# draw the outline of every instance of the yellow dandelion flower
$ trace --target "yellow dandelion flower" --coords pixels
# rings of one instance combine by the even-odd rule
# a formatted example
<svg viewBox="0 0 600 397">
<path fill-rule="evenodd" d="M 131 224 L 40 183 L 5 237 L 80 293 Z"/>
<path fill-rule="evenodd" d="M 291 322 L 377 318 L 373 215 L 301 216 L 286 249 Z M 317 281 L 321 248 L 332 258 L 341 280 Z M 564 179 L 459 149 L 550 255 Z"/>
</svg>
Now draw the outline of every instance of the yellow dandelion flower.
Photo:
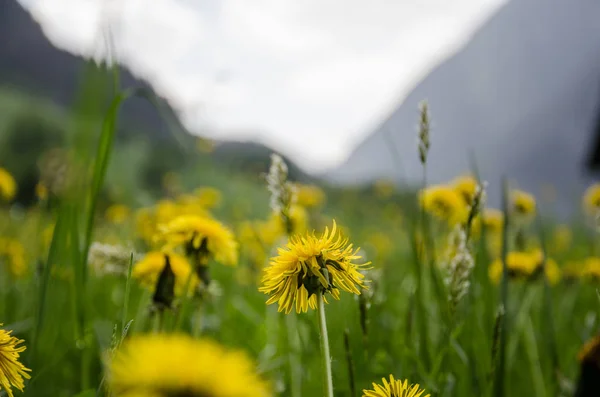
<svg viewBox="0 0 600 397">
<path fill-rule="evenodd" d="M 11 174 L 4 168 L 0 168 L 0 195 L 4 201 L 11 201 L 15 197 L 17 190 L 17 185 L 15 180 Z"/>
<path fill-rule="evenodd" d="M 157 227 L 155 217 L 151 210 L 148 208 L 143 208 L 136 211 L 135 218 L 135 227 L 136 233 L 142 240 L 151 245 L 156 234 L 156 229 Z"/>
<path fill-rule="evenodd" d="M 582 278 L 587 279 L 596 280 L 600 280 L 600 257 L 594 257 L 590 257 L 586 258 L 581 269 L 579 273 Z"/>
<path fill-rule="evenodd" d="M 583 206 L 586 211 L 590 214 L 594 215 L 600 212 L 600 183 L 595 183 L 588 188 L 585 193 L 583 197 Z"/>
<path fill-rule="evenodd" d="M 211 187 L 203 187 L 195 190 L 194 193 L 196 196 L 200 205 L 204 208 L 210 209 L 218 207 L 221 203 L 222 199 L 222 194 L 218 189 Z"/>
<path fill-rule="evenodd" d="M 20 353 L 26 350 L 26 346 L 20 346 L 24 341 L 12 336 L 12 331 L 7 331 L 0 328 L 0 391 L 5 391 L 9 397 L 13 397 L 12 387 L 22 392 L 24 388 L 24 382 L 23 378 L 29 379 L 30 375 L 28 374 L 31 370 L 27 368 L 19 361 Z M 0 327 L 2 327 L 3 323 L 0 323 Z"/>
<path fill-rule="evenodd" d="M 542 273 L 543 257 L 542 251 L 538 249 L 530 252 L 516 251 L 509 252 L 507 256 L 507 268 L 509 278 L 516 279 L 534 279 Z M 545 273 L 549 283 L 553 285 L 559 282 L 561 277 L 561 272 L 559 267 L 555 260 L 546 256 Z M 490 265 L 489 272 L 490 279 L 497 284 L 501 280 L 502 272 L 502 264 L 501 259 L 497 259 Z"/>
<path fill-rule="evenodd" d="M 137 280 L 148 289 L 152 290 L 156 287 L 159 276 L 164 269 L 168 258 L 171 269 L 175 277 L 175 284 L 174 289 L 175 295 L 179 296 L 183 294 L 190 275 L 194 269 L 185 257 L 174 253 L 166 253 L 157 251 L 153 251 L 145 255 L 139 262 L 135 263 L 132 272 L 132 277 Z M 197 287 L 199 280 L 197 275 L 193 273 L 190 280 L 189 291 L 193 291 Z"/>
<path fill-rule="evenodd" d="M 155 215 L 157 224 L 165 223 L 174 218 L 181 215 L 181 210 L 176 203 L 170 200 L 160 200 L 155 204 L 154 211 Z"/>
<path fill-rule="evenodd" d="M 199 265 L 206 265 L 207 261 L 210 256 L 214 257 L 220 264 L 235 266 L 238 260 L 238 246 L 232 231 L 216 220 L 206 217 L 189 215 L 191 216 L 181 216 L 176 218 L 161 228 L 161 235 L 158 237 L 167 242 L 168 247 L 184 246 L 188 253 L 203 254 Z"/>
<path fill-rule="evenodd" d="M 295 185 L 296 193 L 296 204 L 303 207 L 307 208 L 318 207 L 324 203 L 325 199 L 325 194 L 321 188 L 315 185 L 308 185 L 296 183 Z"/>
<path fill-rule="evenodd" d="M 297 313 L 308 311 L 308 307 L 315 310 L 317 302 L 317 293 L 329 292 L 335 299 L 339 299 L 339 289 L 359 295 L 360 288 L 365 288 L 364 276 L 358 270 L 366 267 L 370 263 L 360 264 L 354 263 L 361 258 L 357 253 L 359 249 L 354 250 L 352 245 L 339 235 L 334 221 L 332 229 L 326 228 L 325 232 L 319 237 L 314 234 L 297 235 L 290 238 L 285 248 L 280 248 L 276 257 L 272 258 L 269 266 L 264 269 L 262 284 L 258 291 L 271 295 L 266 304 L 278 303 L 280 312 L 290 313 L 295 306 Z"/>
<path fill-rule="evenodd" d="M 530 194 L 523 191 L 517 190 L 511 191 L 511 211 L 517 218 L 517 220 L 524 220 L 531 219 L 536 211 L 536 202 L 534 196 Z"/>
<path fill-rule="evenodd" d="M 27 272 L 26 255 L 25 249 L 19 241 L 11 238 L 0 238 L 0 257 L 5 258 L 9 273 L 14 277 L 22 277 Z"/>
<path fill-rule="evenodd" d="M 596 364 L 600 364 L 600 335 L 597 335 L 585 343 L 578 353 L 578 360 L 580 363 L 589 362 Z"/>
<path fill-rule="evenodd" d="M 452 224 L 460 223 L 465 221 L 468 214 L 468 210 L 461 195 L 450 186 L 442 185 L 434 185 L 427 188 L 420 192 L 420 204 L 426 211 L 440 219 Z"/>
<path fill-rule="evenodd" d="M 209 217 L 210 215 L 206 205 L 210 203 L 203 203 L 198 196 L 191 194 L 184 195 L 180 195 L 177 199 L 176 202 L 172 204 L 171 211 L 172 216 L 166 217 L 167 213 L 159 214 L 159 224 L 172 219 L 176 216 L 191 215 L 196 215 Z M 165 210 L 166 206 L 162 209 Z"/>
<path fill-rule="evenodd" d="M 501 233 L 503 228 L 504 222 L 504 217 L 502 211 L 495 209 L 490 209 L 486 208 L 483 212 L 482 219 L 483 224 L 485 228 L 488 233 L 499 234 Z"/>
<path fill-rule="evenodd" d="M 111 223 L 116 224 L 122 224 L 127 221 L 129 217 L 131 212 L 130 208 L 123 204 L 113 204 L 107 208 L 104 215 L 106 220 Z"/>
<path fill-rule="evenodd" d="M 132 337 L 124 342 L 107 364 L 109 386 L 116 397 L 149 396 L 165 397 L 174 396 L 207 397 L 267 397 L 272 395 L 269 384 L 257 375 L 254 364 L 246 354 L 240 351 L 226 349 L 217 343 L 207 339 L 194 339 L 190 336 L 178 334 L 155 334 Z"/>
<path fill-rule="evenodd" d="M 465 204 L 471 205 L 477 189 L 478 183 L 476 179 L 470 175 L 466 175 L 454 179 L 451 184 L 453 187 L 460 195 L 464 201 Z"/>
<path fill-rule="evenodd" d="M 429 397 L 431 394 L 422 395 L 426 391 L 420 388 L 420 384 L 409 384 L 407 380 L 397 380 L 390 374 L 389 381 L 385 378 L 382 378 L 382 384 L 372 383 L 373 389 L 371 390 L 363 390 L 363 397 Z"/>
<path fill-rule="evenodd" d="M 548 281 L 550 285 L 556 285 L 560 281 L 561 277 L 561 271 L 556 261 L 551 258 L 547 258 L 545 265 L 545 274 Z"/>
<path fill-rule="evenodd" d="M 538 257 L 528 252 L 512 251 L 507 254 L 506 261 L 507 269 L 509 278 L 524 278 L 531 276 L 534 272 L 538 264 Z M 502 266 L 502 260 L 498 257 L 490 266 L 488 271 L 491 280 L 495 283 L 497 283 L 501 280 L 503 267 Z"/>
</svg>

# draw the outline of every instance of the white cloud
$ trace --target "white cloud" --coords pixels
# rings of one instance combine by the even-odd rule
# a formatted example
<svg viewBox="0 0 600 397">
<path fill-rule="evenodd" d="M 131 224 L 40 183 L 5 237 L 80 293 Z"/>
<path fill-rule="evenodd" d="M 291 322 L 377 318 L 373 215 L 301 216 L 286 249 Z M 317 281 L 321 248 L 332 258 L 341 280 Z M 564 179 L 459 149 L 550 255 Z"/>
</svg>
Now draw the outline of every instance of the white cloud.
<svg viewBox="0 0 600 397">
<path fill-rule="evenodd" d="M 41 24 L 50 40 L 56 45 L 69 51 L 89 56 L 98 53 L 99 35 L 103 21 L 110 21 L 121 61 L 135 73 L 146 79 L 179 110 L 186 125 L 194 132 L 210 132 L 213 136 L 228 139 L 257 139 L 289 155 L 307 170 L 317 171 L 340 163 L 379 119 L 430 69 L 464 40 L 504 0 L 422 0 L 411 2 L 390 0 L 157 0 L 20 0 Z"/>
</svg>

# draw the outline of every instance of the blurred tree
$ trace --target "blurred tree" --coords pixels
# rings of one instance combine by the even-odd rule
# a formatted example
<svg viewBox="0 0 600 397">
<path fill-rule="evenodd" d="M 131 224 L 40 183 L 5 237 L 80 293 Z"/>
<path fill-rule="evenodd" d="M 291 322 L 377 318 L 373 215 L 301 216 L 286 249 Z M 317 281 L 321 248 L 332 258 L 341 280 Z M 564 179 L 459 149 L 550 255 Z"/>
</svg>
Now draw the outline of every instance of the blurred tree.
<svg viewBox="0 0 600 397">
<path fill-rule="evenodd" d="M 186 155 L 178 145 L 171 142 L 165 142 L 164 140 L 153 143 L 142 166 L 140 173 L 142 187 L 154 194 L 161 195 L 163 191 L 163 177 L 168 173 L 179 173 L 187 163 L 187 159 Z"/>
<path fill-rule="evenodd" d="M 36 186 L 39 180 L 38 160 L 48 151 L 64 144 L 65 136 L 65 130 L 57 123 L 49 120 L 34 110 L 27 110 L 16 114 L 8 124 L 5 131 L 0 137 L 0 158 L 1 165 L 10 171 L 18 182 L 18 189 L 16 201 L 26 206 L 33 204 L 36 200 Z"/>
</svg>

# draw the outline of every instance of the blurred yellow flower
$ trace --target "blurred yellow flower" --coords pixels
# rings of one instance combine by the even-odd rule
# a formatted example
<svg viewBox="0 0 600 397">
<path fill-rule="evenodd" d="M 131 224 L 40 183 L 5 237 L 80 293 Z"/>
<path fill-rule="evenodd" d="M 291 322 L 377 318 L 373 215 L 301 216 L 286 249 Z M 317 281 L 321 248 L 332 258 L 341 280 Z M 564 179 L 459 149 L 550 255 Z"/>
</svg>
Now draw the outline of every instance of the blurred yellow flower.
<svg viewBox="0 0 600 397">
<path fill-rule="evenodd" d="M 188 294 L 195 289 L 199 283 L 199 279 L 195 273 L 193 273 L 193 268 L 185 257 L 174 253 L 170 253 L 154 251 L 146 254 L 141 260 L 134 264 L 132 271 L 132 277 L 141 283 L 145 287 L 153 291 L 157 284 L 159 276 L 168 262 L 175 277 L 175 282 L 174 291 L 177 296 L 184 294 L 186 284 L 191 276 Z"/>
<path fill-rule="evenodd" d="M 113 204 L 107 208 L 104 215 L 106 220 L 111 223 L 116 225 L 125 223 L 129 217 L 131 212 L 130 208 L 123 204 Z"/>
<path fill-rule="evenodd" d="M 585 259 L 579 273 L 582 278 L 597 280 L 600 280 L 600 257 L 592 256 L 594 257 L 589 257 Z"/>
<path fill-rule="evenodd" d="M 596 335 L 585 343 L 580 350 L 577 357 L 580 363 L 589 362 L 596 366 L 600 363 L 600 335 Z"/>
<path fill-rule="evenodd" d="M 194 215 L 210 217 L 210 214 L 208 208 L 196 195 L 180 195 L 175 203 L 163 201 L 159 207 L 157 207 L 157 220 L 159 225 L 168 222 L 177 216 L 190 215 Z"/>
<path fill-rule="evenodd" d="M 483 224 L 486 230 L 486 232 L 494 234 L 498 234 L 502 233 L 504 222 L 504 217 L 502 211 L 495 209 L 487 208 L 483 211 L 482 220 Z"/>
<path fill-rule="evenodd" d="M 181 216 L 188 215 L 210 217 L 208 210 L 202 204 L 196 195 L 182 195 L 177 198 L 177 201 L 168 200 L 164 199 L 157 202 L 154 207 L 145 208 L 139 209 L 136 213 L 136 234 L 145 241 L 148 245 L 153 246 L 156 242 L 159 229 L 162 226 Z"/>
<path fill-rule="evenodd" d="M 453 180 L 451 184 L 455 190 L 459 193 L 463 200 L 466 205 L 471 205 L 477 189 L 478 183 L 476 179 L 470 175 L 465 175 L 457 178 Z"/>
<path fill-rule="evenodd" d="M 321 206 L 325 200 L 325 194 L 321 188 L 315 185 L 308 185 L 296 183 L 295 185 L 296 193 L 296 204 L 297 204 L 303 207 L 309 208 Z"/>
<path fill-rule="evenodd" d="M 512 251 L 507 254 L 506 263 L 509 278 L 529 278 L 534 272 L 538 264 L 538 256 L 528 252 Z M 499 258 L 492 262 L 489 268 L 489 274 L 490 278 L 494 283 L 498 283 L 502 277 L 502 260 Z"/>
<path fill-rule="evenodd" d="M 536 202 L 534 196 L 526 192 L 518 190 L 511 191 L 511 213 L 515 215 L 518 221 L 529 220 L 535 215 L 536 209 Z"/>
<path fill-rule="evenodd" d="M 137 210 L 135 216 L 135 222 L 136 234 L 149 245 L 152 245 L 155 234 L 156 234 L 157 228 L 155 216 L 150 208 L 142 208 Z"/>
<path fill-rule="evenodd" d="M 18 346 L 24 342 L 11 335 L 12 331 L 7 331 L 0 328 L 0 391 L 5 391 L 9 397 L 14 397 L 12 389 L 13 387 L 22 392 L 25 386 L 23 378 L 30 379 L 30 375 L 28 374 L 31 370 L 25 367 L 19 360 L 21 353 L 26 350 L 26 346 Z M 0 327 L 2 327 L 3 323 L 0 323 Z"/>
<path fill-rule="evenodd" d="M 374 188 L 376 196 L 382 199 L 386 199 L 391 197 L 395 190 L 395 186 L 393 181 L 389 180 L 381 179 L 374 182 Z"/>
<path fill-rule="evenodd" d="M 540 249 L 528 252 L 518 251 L 512 251 L 507 254 L 507 265 L 508 277 L 512 279 L 532 279 L 541 273 L 543 262 L 543 255 Z M 561 279 L 561 272 L 559 267 L 553 259 L 548 257 L 546 260 L 545 274 L 550 284 L 555 284 Z M 502 261 L 498 257 L 490 266 L 488 270 L 490 278 L 494 283 L 499 283 L 502 277 Z"/>
<path fill-rule="evenodd" d="M 318 237 L 313 234 L 298 235 L 291 237 L 285 248 L 280 248 L 276 257 L 272 258 L 269 266 L 264 269 L 262 284 L 258 291 L 271 295 L 266 304 L 278 303 L 280 312 L 290 313 L 295 306 L 296 313 L 307 312 L 309 307 L 315 310 L 317 302 L 316 294 L 329 292 L 335 299 L 339 299 L 339 289 L 359 295 L 361 288 L 365 288 L 364 275 L 358 271 L 369 265 L 354 263 L 361 258 L 351 244 L 339 235 L 334 221 L 331 231 L 327 227 L 323 234 Z"/>
<path fill-rule="evenodd" d="M 225 265 L 236 266 L 238 259 L 238 245 L 231 230 L 215 219 L 199 216 L 190 215 L 188 216 L 180 216 L 165 225 L 160 227 L 158 238 L 167 243 L 167 247 L 174 248 L 177 246 L 184 246 L 188 255 L 194 255 L 199 261 L 198 265 L 207 265 L 208 259 L 212 256 L 218 262 Z"/>
<path fill-rule="evenodd" d="M 15 180 L 11 174 L 4 168 L 0 168 L 0 195 L 4 201 L 8 202 L 12 200 L 15 196 L 17 191 L 17 185 Z"/>
<path fill-rule="evenodd" d="M 292 205 L 287 212 L 291 226 L 290 234 L 298 234 L 303 233 L 307 230 L 308 226 L 308 214 L 307 210 L 303 207 L 298 205 Z M 285 221 L 278 214 L 272 213 L 270 220 L 278 229 L 279 233 L 278 237 L 287 235 Z"/>
<path fill-rule="evenodd" d="M 217 189 L 212 187 L 202 187 L 195 190 L 194 193 L 198 200 L 198 204 L 202 207 L 208 209 L 216 208 L 220 205 L 222 200 L 222 196 L 221 192 Z"/>
<path fill-rule="evenodd" d="M 442 220 L 447 221 L 450 225 L 465 222 L 468 214 L 468 210 L 461 195 L 451 187 L 446 185 L 435 185 L 426 188 L 420 192 L 420 204 L 427 212 Z"/>
<path fill-rule="evenodd" d="M 586 211 L 590 214 L 595 215 L 600 212 L 600 183 L 595 183 L 588 188 L 585 193 L 583 199 L 583 206 Z"/>
<path fill-rule="evenodd" d="M 179 334 L 154 334 L 152 335 L 134 336 L 124 342 L 107 364 L 109 388 L 116 397 L 149 396 L 168 397 L 172 396 L 219 397 L 265 397 L 272 396 L 269 384 L 257 375 L 254 363 L 242 351 L 228 350 L 209 339 L 195 339 L 190 336 Z"/>
<path fill-rule="evenodd" d="M 248 257 L 253 266 L 262 268 L 262 265 L 266 262 L 267 252 L 270 248 L 270 246 L 261 235 L 260 226 L 259 222 L 243 221 L 238 227 L 238 237 L 241 249 Z"/>
<path fill-rule="evenodd" d="M 389 382 L 386 378 L 382 378 L 382 384 L 372 383 L 373 389 L 369 390 L 363 390 L 363 393 L 362 397 L 429 397 L 431 394 L 422 395 L 426 391 L 420 388 L 420 384 L 409 384 L 407 379 L 403 381 L 394 379 L 393 375 L 389 375 Z"/>
<path fill-rule="evenodd" d="M 376 251 L 377 257 L 381 259 L 388 257 L 393 250 L 394 246 L 390 238 L 386 233 L 380 232 L 374 232 L 370 233 L 366 241 L 371 244 Z"/>
<path fill-rule="evenodd" d="M 19 241 L 12 238 L 0 238 L 0 258 L 4 259 L 7 265 L 9 273 L 14 277 L 20 277 L 26 274 L 27 270 L 26 257 L 26 252 L 24 247 Z"/>
<path fill-rule="evenodd" d="M 550 285 L 556 285 L 560 281 L 561 277 L 561 271 L 556 261 L 551 258 L 547 258 L 545 265 L 545 274 L 548 281 Z"/>
<path fill-rule="evenodd" d="M 549 245 L 549 249 L 553 254 L 557 254 L 565 252 L 571 247 L 572 239 L 572 234 L 571 230 L 568 225 L 559 225 L 554 228 L 551 238 L 551 244 Z"/>
</svg>

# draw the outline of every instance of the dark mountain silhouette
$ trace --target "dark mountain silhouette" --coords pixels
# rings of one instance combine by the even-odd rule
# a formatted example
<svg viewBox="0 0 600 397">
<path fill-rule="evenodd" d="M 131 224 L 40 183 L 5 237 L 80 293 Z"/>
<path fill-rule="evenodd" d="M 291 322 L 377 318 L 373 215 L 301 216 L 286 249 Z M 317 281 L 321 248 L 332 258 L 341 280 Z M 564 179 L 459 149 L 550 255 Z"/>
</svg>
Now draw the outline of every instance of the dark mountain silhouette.
<svg viewBox="0 0 600 397">
<path fill-rule="evenodd" d="M 26 11 L 14 0 L 1 0 L 0 5 L 0 45 L 0 86 L 10 87 L 25 91 L 31 94 L 47 98 L 66 107 L 71 106 L 77 99 L 85 63 L 83 59 L 58 49 L 47 40 L 41 28 Z M 133 133 L 140 133 L 152 140 L 159 140 L 162 146 L 167 141 L 174 145 L 179 145 L 183 154 L 187 146 L 193 146 L 193 142 L 188 138 L 187 134 L 182 135 L 183 127 L 178 122 L 174 111 L 165 103 L 164 110 L 171 122 L 171 126 L 179 132 L 177 139 L 168 130 L 168 126 L 153 107 L 143 99 L 134 99 L 125 104 L 121 111 L 119 124 L 126 134 L 118 134 L 118 139 L 125 139 Z M 261 144 L 219 141 L 217 150 L 211 156 L 222 164 L 243 169 L 248 164 L 268 164 L 272 150 Z M 147 83 L 138 79 L 125 69 L 122 69 L 120 78 L 122 87 L 144 87 L 152 89 Z M 290 164 L 291 169 L 299 175 L 306 177 L 298 168 Z"/>
<path fill-rule="evenodd" d="M 85 63 L 83 59 L 58 49 L 51 44 L 45 37 L 40 26 L 32 18 L 15 0 L 2 0 L 0 4 L 0 39 L 0 85 L 26 91 L 31 94 L 45 97 L 63 106 L 71 106 L 76 98 L 83 74 Z M 121 125 L 149 134 L 154 138 L 169 138 L 166 127 L 161 118 L 149 103 L 141 99 L 134 99 L 123 106 Z M 150 89 L 149 85 L 137 79 L 126 70 L 122 68 L 120 79 L 123 87 L 143 86 Z M 173 111 L 166 106 L 167 113 L 173 116 Z"/>
<path fill-rule="evenodd" d="M 390 115 L 354 152 L 345 164 L 327 175 L 329 179 L 341 183 L 363 183 L 379 178 L 393 178 L 416 183 L 422 175 L 416 148 L 417 105 L 421 100 L 428 99 L 433 118 L 432 143 L 428 170 L 431 182 L 442 182 L 470 169 L 472 156 L 483 178 L 490 182 L 490 200 L 498 205 L 500 179 L 504 175 L 515 181 L 519 186 L 539 194 L 547 183 L 556 186 L 558 203 L 564 208 L 579 199 L 580 193 L 594 177 L 589 166 L 598 163 L 593 154 L 597 140 L 600 109 L 600 3 L 596 0 L 512 0 L 487 21 L 462 49 L 441 64 L 420 82 Z M 388 145 L 391 138 L 400 153 L 401 166 L 392 158 Z"/>
</svg>

